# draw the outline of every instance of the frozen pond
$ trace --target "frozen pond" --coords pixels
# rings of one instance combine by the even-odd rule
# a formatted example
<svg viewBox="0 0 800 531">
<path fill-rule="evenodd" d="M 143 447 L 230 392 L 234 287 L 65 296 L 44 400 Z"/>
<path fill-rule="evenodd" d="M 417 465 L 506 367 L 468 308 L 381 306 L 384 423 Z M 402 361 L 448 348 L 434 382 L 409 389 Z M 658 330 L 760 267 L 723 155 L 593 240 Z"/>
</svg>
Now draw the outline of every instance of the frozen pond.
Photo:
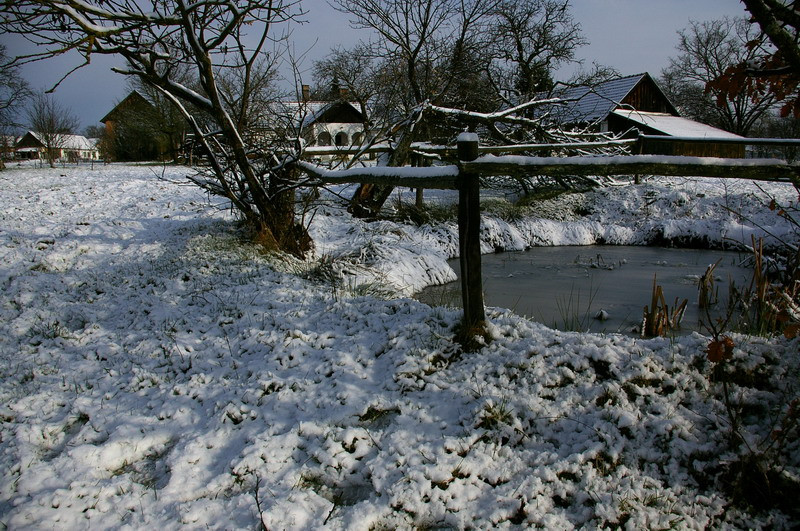
<svg viewBox="0 0 800 531">
<path fill-rule="evenodd" d="M 485 305 L 507 308 L 552 327 L 564 330 L 635 333 L 641 324 L 644 306 L 650 304 L 654 274 L 663 290 L 666 303 L 672 308 L 676 298 L 689 300 L 680 334 L 702 329 L 698 320 L 706 314 L 698 308 L 698 281 L 709 265 L 721 260 L 714 273 L 721 307 L 727 298 L 730 278 L 740 287 L 750 282 L 751 270 L 741 264 L 749 255 L 735 252 L 649 247 L 613 246 L 589 246 L 585 247 L 537 247 L 525 252 L 510 252 L 483 256 L 482 264 Z M 459 281 L 447 285 L 428 288 L 416 295 L 418 299 L 432 305 L 461 305 Z M 602 309 L 607 316 L 606 320 L 594 319 Z M 458 259 L 450 263 L 459 274 Z"/>
</svg>

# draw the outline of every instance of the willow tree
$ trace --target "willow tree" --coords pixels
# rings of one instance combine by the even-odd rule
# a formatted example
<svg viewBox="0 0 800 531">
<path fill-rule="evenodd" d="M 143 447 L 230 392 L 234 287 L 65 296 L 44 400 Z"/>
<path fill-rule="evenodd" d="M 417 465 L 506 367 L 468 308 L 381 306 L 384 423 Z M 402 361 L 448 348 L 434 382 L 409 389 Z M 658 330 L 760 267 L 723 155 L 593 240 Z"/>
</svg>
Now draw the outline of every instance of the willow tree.
<svg viewBox="0 0 800 531">
<path fill-rule="evenodd" d="M 267 49 L 284 37 L 287 24 L 301 14 L 298 0 L 197 0 L 17 0 L 2 3 L 0 33 L 17 33 L 37 45 L 36 51 L 29 55 L 16 58 L 15 64 L 48 59 L 75 51 L 83 55 L 84 62 L 65 76 L 88 64 L 94 54 L 111 55 L 124 59 L 125 66 L 115 69 L 121 74 L 134 77 L 157 89 L 181 111 L 193 130 L 194 139 L 205 157 L 208 171 L 193 177 L 194 182 L 213 192 L 229 199 L 244 221 L 267 247 L 301 255 L 310 248 L 310 240 L 304 228 L 295 220 L 293 174 L 284 160 L 292 142 L 291 123 L 265 123 L 250 118 L 254 109 L 262 110 L 266 101 L 278 97 L 267 80 L 275 66 Z M 235 93 L 230 92 L 230 78 L 236 78 Z M 188 68 L 191 84 L 185 81 Z M 259 128 L 263 134 L 253 134 Z"/>
</svg>

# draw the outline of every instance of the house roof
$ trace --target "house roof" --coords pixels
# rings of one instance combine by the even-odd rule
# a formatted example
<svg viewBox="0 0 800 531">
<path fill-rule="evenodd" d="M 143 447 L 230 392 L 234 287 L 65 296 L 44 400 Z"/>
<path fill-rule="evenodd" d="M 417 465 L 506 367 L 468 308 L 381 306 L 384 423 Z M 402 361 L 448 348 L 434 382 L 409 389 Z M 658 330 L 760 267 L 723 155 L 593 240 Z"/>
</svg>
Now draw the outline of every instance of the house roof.
<svg viewBox="0 0 800 531">
<path fill-rule="evenodd" d="M 553 107 L 550 112 L 555 121 L 562 123 L 591 123 L 601 121 L 607 118 L 610 113 L 622 105 L 626 97 L 642 82 L 650 82 L 660 92 L 657 86 L 648 73 L 643 73 L 614 79 L 592 86 L 579 86 L 556 89 L 552 95 L 568 101 L 564 104 Z M 661 93 L 670 108 L 674 108 L 665 96 Z"/>
<path fill-rule="evenodd" d="M 292 111 L 298 120 L 302 119 L 301 129 L 318 122 L 327 122 L 326 115 L 339 109 L 343 109 L 349 113 L 356 113 L 360 118 L 361 112 L 355 103 L 343 101 L 310 101 L 306 102 L 288 102 L 284 104 Z M 360 119 L 358 122 L 351 123 L 360 123 Z"/>
<path fill-rule="evenodd" d="M 99 120 L 103 123 L 110 121 L 114 121 L 118 119 L 118 114 L 123 112 L 126 108 L 134 108 L 137 106 L 145 106 L 153 109 L 153 105 L 145 97 L 135 90 L 130 93 L 122 100 L 113 107 L 104 117 Z"/>
<path fill-rule="evenodd" d="M 655 130 L 666 135 L 674 137 L 699 138 L 742 138 L 741 136 L 698 122 L 688 119 L 663 113 L 656 113 L 622 109 L 612 110 L 613 114 Z"/>
<path fill-rule="evenodd" d="M 97 147 L 97 139 L 89 139 L 80 135 L 58 135 L 58 140 L 56 143 L 60 149 L 77 150 L 95 150 Z M 46 145 L 42 138 L 41 134 L 29 130 L 18 142 L 22 142 L 23 138 L 30 136 L 43 146 Z"/>
</svg>

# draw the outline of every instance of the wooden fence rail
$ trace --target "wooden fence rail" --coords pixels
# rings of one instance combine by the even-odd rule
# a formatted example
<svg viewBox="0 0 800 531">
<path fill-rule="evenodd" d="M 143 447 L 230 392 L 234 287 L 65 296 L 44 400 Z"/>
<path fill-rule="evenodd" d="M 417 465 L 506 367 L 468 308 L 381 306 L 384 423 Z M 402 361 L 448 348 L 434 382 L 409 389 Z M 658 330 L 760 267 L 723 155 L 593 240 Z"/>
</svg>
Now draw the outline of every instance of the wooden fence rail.
<svg viewBox="0 0 800 531">
<path fill-rule="evenodd" d="M 649 175 L 733 178 L 743 178 L 752 180 L 792 182 L 797 179 L 799 167 L 774 159 L 732 159 L 655 155 L 626 155 L 605 157 L 532 157 L 512 156 L 482 157 L 475 161 L 460 164 L 463 171 L 476 172 L 486 175 L 536 175 L 549 176 L 592 175 L 605 176 L 645 174 Z"/>
<path fill-rule="evenodd" d="M 531 152 L 566 151 L 620 147 L 632 147 L 638 142 L 638 138 L 605 141 L 601 142 L 595 141 L 560 143 L 524 144 L 489 146 L 479 146 L 479 154 L 501 154 Z M 368 147 L 356 146 L 313 146 L 305 148 L 303 152 L 304 158 L 323 156 L 349 156 L 363 154 L 384 153 L 391 152 L 395 147 L 388 144 L 376 144 Z M 413 143 L 411 147 L 412 151 L 430 155 L 457 156 L 457 146 L 442 146 L 425 143 Z"/>
<path fill-rule="evenodd" d="M 476 134 L 467 133 L 460 135 L 456 148 L 458 165 L 413 168 L 374 167 L 330 170 L 302 160 L 297 163 L 300 168 L 321 183 L 331 184 L 362 183 L 420 188 L 454 189 L 459 191 L 458 223 L 462 298 L 464 310 L 463 331 L 472 335 L 481 335 L 485 330 L 485 315 L 481 271 L 479 193 L 479 181 L 481 176 L 527 175 L 567 176 L 571 175 L 602 176 L 644 174 L 672 176 L 725 177 L 767 181 L 792 182 L 800 188 L 800 166 L 773 159 L 732 159 L 653 155 L 567 157 L 495 156 L 486 152 L 503 152 L 496 148 L 481 148 Z M 752 143 L 771 145 L 797 145 L 800 141 L 780 141 L 752 139 L 736 140 L 724 139 L 725 142 Z M 520 150 L 531 150 L 532 146 L 519 146 Z M 581 147 L 597 147 L 596 143 L 591 146 L 581 143 Z M 717 142 L 716 138 L 701 141 Z"/>
</svg>

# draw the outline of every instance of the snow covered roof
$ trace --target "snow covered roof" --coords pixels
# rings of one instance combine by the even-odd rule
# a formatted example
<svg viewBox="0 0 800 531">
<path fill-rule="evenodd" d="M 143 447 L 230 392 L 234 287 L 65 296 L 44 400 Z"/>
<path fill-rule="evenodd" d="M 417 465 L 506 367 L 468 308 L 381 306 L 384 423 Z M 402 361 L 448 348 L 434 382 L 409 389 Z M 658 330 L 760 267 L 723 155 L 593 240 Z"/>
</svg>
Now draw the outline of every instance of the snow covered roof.
<svg viewBox="0 0 800 531">
<path fill-rule="evenodd" d="M 643 125 L 666 135 L 674 137 L 701 138 L 742 138 L 741 136 L 698 122 L 685 118 L 664 113 L 659 113 L 630 110 L 618 109 L 611 112 L 615 115 Z"/>
<path fill-rule="evenodd" d="M 60 149 L 75 150 L 93 150 L 97 148 L 97 139 L 89 139 L 81 135 L 59 135 L 56 143 Z M 43 140 L 41 133 L 30 131 L 26 134 L 30 135 L 43 145 L 47 144 Z"/>
</svg>

